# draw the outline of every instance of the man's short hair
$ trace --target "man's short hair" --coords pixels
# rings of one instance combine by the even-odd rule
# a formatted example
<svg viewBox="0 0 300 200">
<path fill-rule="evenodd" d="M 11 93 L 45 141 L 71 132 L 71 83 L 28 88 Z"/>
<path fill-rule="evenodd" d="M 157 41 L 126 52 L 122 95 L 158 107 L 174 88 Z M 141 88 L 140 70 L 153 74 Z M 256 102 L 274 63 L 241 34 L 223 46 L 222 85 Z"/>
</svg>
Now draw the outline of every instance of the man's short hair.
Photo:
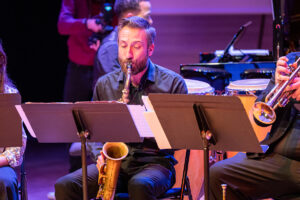
<svg viewBox="0 0 300 200">
<path fill-rule="evenodd" d="M 125 27 L 136 28 L 145 30 L 147 37 L 147 42 L 148 46 L 154 43 L 154 42 L 156 35 L 156 31 L 154 27 L 152 27 L 148 21 L 140 17 L 136 16 L 132 16 L 132 17 L 122 19 L 119 24 L 118 27 L 118 32 Z"/>
<path fill-rule="evenodd" d="M 145 1 L 151 1 L 149 0 L 116 0 L 114 4 L 114 10 L 116 14 L 116 15 L 120 17 L 123 13 L 130 11 L 135 12 L 139 12 L 140 10 L 140 8 L 139 3 Z"/>
</svg>

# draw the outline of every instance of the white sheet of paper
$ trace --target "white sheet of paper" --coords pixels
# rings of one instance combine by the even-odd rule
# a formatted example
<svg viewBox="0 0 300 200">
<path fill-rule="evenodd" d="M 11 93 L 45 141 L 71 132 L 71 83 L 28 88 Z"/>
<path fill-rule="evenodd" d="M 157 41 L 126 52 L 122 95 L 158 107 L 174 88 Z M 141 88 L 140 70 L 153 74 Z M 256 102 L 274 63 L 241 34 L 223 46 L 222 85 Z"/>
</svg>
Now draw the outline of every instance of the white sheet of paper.
<svg viewBox="0 0 300 200">
<path fill-rule="evenodd" d="M 171 149 L 171 146 L 169 141 L 161 125 L 155 112 L 153 111 L 147 111 L 149 112 L 144 112 L 144 115 L 146 120 L 150 127 L 155 138 L 157 144 L 160 149 Z"/>
<path fill-rule="evenodd" d="M 19 114 L 27 129 L 31 135 L 32 137 L 36 138 L 36 135 L 33 130 L 25 113 L 22 107 L 20 106 L 22 105 L 15 105 L 16 108 Z"/>
<path fill-rule="evenodd" d="M 127 105 L 128 109 L 132 117 L 136 127 L 141 137 L 154 137 L 154 136 L 143 114 L 145 112 L 145 108 L 143 106 L 139 105 Z"/>
<path fill-rule="evenodd" d="M 149 96 L 142 96 L 142 100 L 146 109 L 146 111 L 154 111 L 154 109 L 152 104 L 148 97 Z"/>
</svg>

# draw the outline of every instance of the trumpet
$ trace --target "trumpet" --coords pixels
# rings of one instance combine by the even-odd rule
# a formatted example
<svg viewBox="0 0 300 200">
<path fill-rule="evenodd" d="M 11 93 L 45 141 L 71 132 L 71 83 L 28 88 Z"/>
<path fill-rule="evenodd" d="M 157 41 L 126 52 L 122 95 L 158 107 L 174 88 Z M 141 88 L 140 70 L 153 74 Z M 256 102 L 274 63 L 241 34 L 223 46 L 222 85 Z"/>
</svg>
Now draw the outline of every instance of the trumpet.
<svg viewBox="0 0 300 200">
<path fill-rule="evenodd" d="M 288 103 L 295 90 L 288 91 L 284 91 L 291 83 L 295 77 L 297 77 L 300 70 L 300 58 L 298 58 L 296 62 L 291 65 L 296 65 L 296 68 L 290 67 L 290 69 L 292 72 L 288 80 L 284 82 L 278 83 L 275 86 L 271 91 L 266 97 L 264 102 L 256 102 L 253 107 L 252 109 L 253 111 L 253 115 L 254 119 L 258 125 L 265 127 L 271 125 L 275 122 L 276 118 L 276 115 L 275 110 L 279 107 L 285 107 Z"/>
</svg>

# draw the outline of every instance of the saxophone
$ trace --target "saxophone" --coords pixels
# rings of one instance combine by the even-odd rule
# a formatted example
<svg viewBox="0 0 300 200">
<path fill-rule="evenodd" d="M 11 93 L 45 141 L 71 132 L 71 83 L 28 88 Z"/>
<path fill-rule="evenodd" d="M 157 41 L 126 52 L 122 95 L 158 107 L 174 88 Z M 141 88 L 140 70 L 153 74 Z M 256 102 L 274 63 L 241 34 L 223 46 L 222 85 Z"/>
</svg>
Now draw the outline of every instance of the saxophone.
<svg viewBox="0 0 300 200">
<path fill-rule="evenodd" d="M 106 162 L 100 167 L 98 180 L 99 188 L 96 198 L 96 199 L 109 200 L 113 200 L 114 198 L 116 187 L 117 182 L 119 174 L 120 167 L 122 159 L 123 159 L 127 156 L 128 152 L 128 148 L 126 144 L 121 142 L 108 142 L 104 144 L 102 151 L 104 155 L 105 159 Z"/>
<path fill-rule="evenodd" d="M 122 91 L 122 96 L 118 101 L 122 103 L 126 103 L 125 104 L 129 103 L 129 99 L 130 87 L 131 77 L 132 71 L 132 67 L 131 62 L 128 62 L 127 65 L 127 70 L 126 79 L 125 83 L 124 88 Z"/>
<path fill-rule="evenodd" d="M 102 151 L 104 155 L 105 159 L 105 163 L 100 167 L 99 172 L 99 176 L 98 180 L 99 188 L 96 199 L 109 200 L 113 200 L 114 198 L 120 167 L 122 159 L 126 157 L 128 153 L 128 148 L 126 144 L 122 142 L 108 142 L 104 144 Z M 130 86 L 131 72 L 132 66 L 130 62 L 127 65 L 127 73 L 124 88 L 122 91 L 122 97 L 118 101 L 118 102 L 127 104 L 129 101 Z"/>
</svg>

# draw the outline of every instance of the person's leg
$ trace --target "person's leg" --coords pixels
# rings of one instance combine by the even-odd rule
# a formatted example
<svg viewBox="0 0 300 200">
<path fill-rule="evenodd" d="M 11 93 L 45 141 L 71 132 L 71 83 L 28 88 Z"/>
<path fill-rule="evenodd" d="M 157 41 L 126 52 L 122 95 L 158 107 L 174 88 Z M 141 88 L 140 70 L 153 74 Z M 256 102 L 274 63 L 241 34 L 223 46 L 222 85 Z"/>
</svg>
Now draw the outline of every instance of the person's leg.
<svg viewBox="0 0 300 200">
<path fill-rule="evenodd" d="M 3 166 L 5 167 L 0 167 L 0 200 L 17 200 L 19 199 L 18 190 L 18 185 L 17 176 L 13 168 L 12 168 L 8 166 Z"/>
<path fill-rule="evenodd" d="M 82 186 L 82 169 L 80 169 L 76 171 L 60 178 L 56 181 L 55 186 L 55 194 L 56 200 L 67 200 L 82 199 L 83 195 Z M 89 199 L 92 198 L 96 197 L 99 188 L 98 183 L 98 170 L 95 164 L 92 164 L 87 167 L 87 179 L 88 195 Z"/>
<path fill-rule="evenodd" d="M 283 199 L 280 197 L 290 194 L 299 193 L 300 189 L 300 163 L 297 161 L 291 160 L 278 154 L 269 155 L 265 158 L 261 159 L 248 159 L 244 153 L 240 153 L 232 158 L 215 163 L 210 169 L 210 193 L 211 199 L 222 199 L 222 193 L 221 184 L 227 183 L 226 198 L 232 200 L 252 199 L 261 198 L 276 198 Z"/>
<path fill-rule="evenodd" d="M 67 102 L 86 101 L 90 101 L 92 97 L 93 89 L 93 66 L 83 66 L 75 64 L 71 62 L 70 61 L 67 68 L 66 79 L 65 77 L 64 93 L 63 100 Z"/>
<path fill-rule="evenodd" d="M 155 198 L 161 195 L 170 188 L 171 188 L 174 183 L 174 178 L 175 174 L 173 173 L 168 169 L 162 166 L 157 164 L 152 164 L 154 165 L 149 165 L 130 178 L 129 182 L 128 183 L 128 191 L 130 200 L 154 200 L 158 198 Z"/>
</svg>

